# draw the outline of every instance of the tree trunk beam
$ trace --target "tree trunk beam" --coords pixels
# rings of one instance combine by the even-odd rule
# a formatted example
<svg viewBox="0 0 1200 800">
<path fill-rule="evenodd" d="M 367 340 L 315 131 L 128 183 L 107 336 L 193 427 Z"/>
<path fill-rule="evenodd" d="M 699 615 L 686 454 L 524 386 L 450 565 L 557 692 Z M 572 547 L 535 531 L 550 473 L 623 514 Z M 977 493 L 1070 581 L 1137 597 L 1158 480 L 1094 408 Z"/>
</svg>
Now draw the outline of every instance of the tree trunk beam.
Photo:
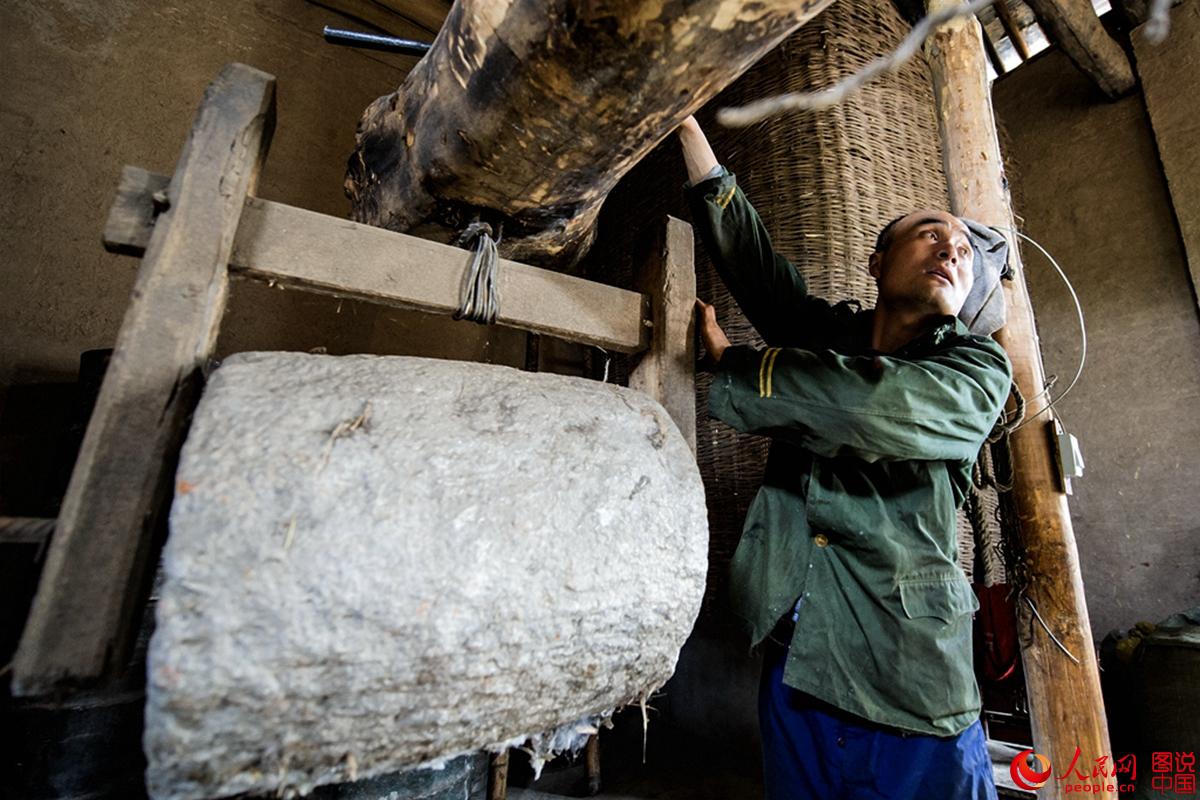
<svg viewBox="0 0 1200 800">
<path fill-rule="evenodd" d="M 357 221 L 449 242 L 474 216 L 503 227 L 502 255 L 521 261 L 569 266 L 586 252 L 593 240 L 599 207 L 615 183 L 678 124 L 832 0 L 608 0 L 604 2 L 458 0 L 432 47 L 396 92 L 378 99 L 363 113 L 345 184 Z"/>
<path fill-rule="evenodd" d="M 1111 98 L 1121 96 L 1133 88 L 1135 81 L 1131 64 L 1123 49 L 1105 30 L 1095 12 L 1090 0 L 1027 0 L 1039 22 L 1081 70 L 1095 81 L 1099 88 Z"/>
</svg>

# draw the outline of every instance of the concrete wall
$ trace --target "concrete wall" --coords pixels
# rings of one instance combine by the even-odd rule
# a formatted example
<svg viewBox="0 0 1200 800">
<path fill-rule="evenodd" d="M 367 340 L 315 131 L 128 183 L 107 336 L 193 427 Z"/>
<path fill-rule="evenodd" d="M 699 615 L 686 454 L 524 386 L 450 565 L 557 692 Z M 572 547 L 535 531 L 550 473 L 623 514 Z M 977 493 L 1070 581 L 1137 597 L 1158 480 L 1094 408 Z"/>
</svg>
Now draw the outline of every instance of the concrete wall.
<svg viewBox="0 0 1200 800">
<path fill-rule="evenodd" d="M 1200 197 L 1169 194 L 1141 93 L 1107 103 L 1058 50 L 1050 51 L 995 83 L 995 111 L 1009 133 L 1013 183 L 1024 228 L 1059 260 L 1080 295 L 1088 331 L 1087 365 L 1079 384 L 1058 407 L 1065 424 L 1080 440 L 1087 469 L 1070 503 L 1093 632 L 1098 641 L 1110 629 L 1128 627 L 1138 620 L 1155 621 L 1200 601 L 1200 397 L 1200 319 L 1172 203 L 1200 203 Z M 1037 253 L 1027 246 L 1023 254 L 1048 373 L 1061 376 L 1055 392 L 1063 390 L 1078 364 L 1080 340 L 1074 307 L 1060 279 Z M 1172 72 L 1169 94 L 1186 103 L 1200 95 L 1196 73 Z M 1157 57 L 1168 57 L 1173 48 L 1197 48 L 1196 27 L 1179 26 Z M 1175 9 L 1176 18 L 1196 1 Z"/>
<path fill-rule="evenodd" d="M 373 98 L 395 89 L 415 61 L 413 57 L 353 50 L 325 44 L 320 35 L 325 23 L 363 30 L 363 26 L 304 0 L 249 3 L 228 0 L 200 3 L 158 3 L 124 0 L 97 4 L 75 0 L 13 0 L 0 6 L 0 58 L 5 74 L 0 89 L 0 220 L 0 385 L 0 398 L 6 384 L 74 378 L 80 351 L 113 345 L 139 261 L 102 252 L 100 233 L 123 163 L 170 174 L 205 86 L 226 62 L 242 61 L 278 76 L 278 123 L 259 191 L 260 196 L 340 216 L 349 209 L 342 192 L 342 175 L 360 113 Z M 423 354 L 520 363 L 524 356 L 524 335 L 276 289 L 238 280 L 223 327 L 220 350 L 325 348 L 332 353 L 360 351 Z M 434 34 L 393 15 L 385 21 L 393 34 L 429 41 Z"/>
</svg>

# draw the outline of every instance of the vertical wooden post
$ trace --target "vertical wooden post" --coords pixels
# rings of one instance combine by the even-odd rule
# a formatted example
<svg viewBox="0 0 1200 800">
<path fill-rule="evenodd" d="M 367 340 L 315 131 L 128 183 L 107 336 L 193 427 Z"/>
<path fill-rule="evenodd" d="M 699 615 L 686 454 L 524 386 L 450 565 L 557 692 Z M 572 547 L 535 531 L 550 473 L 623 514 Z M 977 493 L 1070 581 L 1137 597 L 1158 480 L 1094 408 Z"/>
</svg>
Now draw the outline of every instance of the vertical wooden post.
<svg viewBox="0 0 1200 800">
<path fill-rule="evenodd" d="M 600 756 L 599 733 L 589 736 L 585 750 L 585 757 L 588 795 L 593 796 L 599 794 L 601 787 L 601 761 Z"/>
<path fill-rule="evenodd" d="M 1030 581 L 1027 594 L 1051 632 L 1078 660 L 1077 664 L 1056 645 L 1023 599 L 1018 609 L 1023 628 L 1034 632 L 1022 651 L 1036 751 L 1049 757 L 1057 775 L 1066 771 L 1080 747 L 1080 763 L 1088 774 L 1095 758 L 1112 755 L 1074 535 L 1065 495 L 1059 485 L 1049 431 L 1053 418 L 1048 410 L 1012 436 L 1011 445 L 1014 467 L 1014 495 Z M 1012 213 L 1004 180 L 979 27 L 976 19 L 966 17 L 942 27 L 927 43 L 927 55 L 932 69 L 952 211 L 992 225 L 1012 227 Z M 1009 238 L 1016 278 L 1005 287 L 1008 304 L 1008 324 L 996 335 L 1012 360 L 1015 380 L 1029 402 L 1027 415 L 1034 415 L 1047 405 L 1037 333 L 1014 236 Z M 1063 781 L 1050 780 L 1039 796 L 1054 799 L 1063 796 Z M 930 12 L 954 3 L 958 0 L 928 0 Z M 1095 797 L 1112 798 L 1113 794 L 1101 791 Z"/>
<path fill-rule="evenodd" d="M 505 749 L 504 751 L 496 754 L 491 758 L 489 781 L 488 800 L 507 800 L 507 783 L 509 760 L 509 750 Z"/>
<path fill-rule="evenodd" d="M 678 426 L 694 452 L 696 448 L 694 313 L 696 286 L 694 263 L 694 243 L 691 225 L 676 218 L 668 217 L 642 267 L 637 288 L 649 297 L 652 332 L 649 347 L 631 372 L 628 385 L 644 392 L 661 403 Z"/>
<path fill-rule="evenodd" d="M 145 585 L 145 563 L 155 527 L 169 503 L 171 472 L 198 389 L 200 371 L 212 352 L 227 297 L 227 265 L 245 198 L 253 189 L 270 140 L 274 121 L 274 77 L 242 64 L 230 64 L 208 86 L 165 198 L 167 206 L 156 222 L 93 414 L 58 518 L 48 557 L 14 664 L 13 693 L 20 695 L 44 694 L 94 682 L 119 668 L 129 648 L 139 590 Z"/>
</svg>

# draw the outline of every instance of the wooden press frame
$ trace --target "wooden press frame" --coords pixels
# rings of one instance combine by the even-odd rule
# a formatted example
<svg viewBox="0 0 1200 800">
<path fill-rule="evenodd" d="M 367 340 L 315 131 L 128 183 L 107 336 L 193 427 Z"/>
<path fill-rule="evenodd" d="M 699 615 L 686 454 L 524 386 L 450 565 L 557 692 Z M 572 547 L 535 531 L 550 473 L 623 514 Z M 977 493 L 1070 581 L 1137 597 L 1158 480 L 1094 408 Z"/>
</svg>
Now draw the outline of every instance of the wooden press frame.
<svg viewBox="0 0 1200 800">
<path fill-rule="evenodd" d="M 269 146 L 275 117 L 275 77 L 243 64 L 228 64 L 207 88 L 172 178 L 126 166 L 103 235 L 109 250 L 141 256 L 141 265 L 109 366 L 58 517 L 38 589 L 13 666 L 13 693 L 21 696 L 59 694 L 108 680 L 120 672 L 136 634 L 138 611 L 153 566 L 147 560 L 171 498 L 175 463 L 221 326 L 231 273 L 309 291 L 441 314 L 456 311 L 469 255 L 462 249 L 253 197 L 254 189 Z M 667 217 L 642 264 L 638 293 L 506 260 L 499 262 L 498 280 L 502 303 L 497 324 L 642 357 L 632 369 L 629 384 L 661 402 L 695 450 L 693 307 L 695 295 L 692 231 L 687 223 Z"/>
</svg>

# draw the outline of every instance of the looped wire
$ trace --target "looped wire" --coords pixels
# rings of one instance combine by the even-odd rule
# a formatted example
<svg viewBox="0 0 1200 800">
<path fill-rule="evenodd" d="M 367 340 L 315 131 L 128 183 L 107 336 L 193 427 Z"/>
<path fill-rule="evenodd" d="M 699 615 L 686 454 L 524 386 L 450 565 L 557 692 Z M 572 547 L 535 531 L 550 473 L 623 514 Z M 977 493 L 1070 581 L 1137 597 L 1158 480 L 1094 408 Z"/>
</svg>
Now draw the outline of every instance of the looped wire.
<svg viewBox="0 0 1200 800">
<path fill-rule="evenodd" d="M 492 228 L 490 224 L 476 220 L 466 227 L 457 240 L 457 246 L 466 247 L 473 239 L 475 244 L 470 266 L 465 273 L 460 293 L 460 307 L 452 316 L 456 319 L 465 319 L 485 324 L 494 323 L 498 315 L 500 298 L 497 286 L 498 253 L 497 248 L 501 237 L 492 238 Z"/>
</svg>

